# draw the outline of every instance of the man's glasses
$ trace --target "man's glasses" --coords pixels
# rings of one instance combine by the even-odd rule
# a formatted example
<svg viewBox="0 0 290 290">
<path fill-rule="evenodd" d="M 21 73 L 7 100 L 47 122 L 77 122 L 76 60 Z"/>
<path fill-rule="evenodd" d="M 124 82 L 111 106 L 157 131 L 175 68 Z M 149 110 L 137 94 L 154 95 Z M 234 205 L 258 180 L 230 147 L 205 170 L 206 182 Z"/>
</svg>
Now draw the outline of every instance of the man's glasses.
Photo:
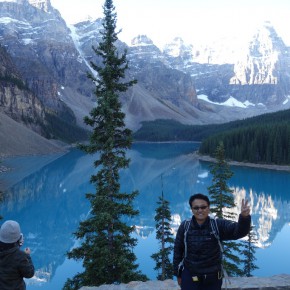
<svg viewBox="0 0 290 290">
<path fill-rule="evenodd" d="M 196 206 L 191 208 L 195 211 L 198 211 L 199 209 L 204 210 L 209 206 Z"/>
</svg>

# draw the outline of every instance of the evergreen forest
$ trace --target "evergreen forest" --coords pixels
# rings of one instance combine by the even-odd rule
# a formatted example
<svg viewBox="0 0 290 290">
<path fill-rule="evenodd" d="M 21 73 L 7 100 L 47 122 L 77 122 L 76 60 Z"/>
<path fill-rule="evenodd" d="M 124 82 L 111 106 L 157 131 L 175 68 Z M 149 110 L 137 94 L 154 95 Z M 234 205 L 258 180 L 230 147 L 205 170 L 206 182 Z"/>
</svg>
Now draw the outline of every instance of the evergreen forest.
<svg viewBox="0 0 290 290">
<path fill-rule="evenodd" d="M 254 117 L 222 124 L 206 125 L 184 125 L 172 120 L 159 120 L 152 122 L 144 122 L 139 130 L 134 135 L 134 140 L 161 141 L 202 141 L 199 152 L 202 154 L 213 156 L 215 150 L 220 142 L 222 141 L 224 145 L 227 159 L 235 160 L 241 162 L 245 162 L 284 165 L 290 164 L 290 109 L 273 113 L 269 113 Z"/>
<path fill-rule="evenodd" d="M 241 162 L 245 162 L 267 164 L 287 165 L 290 164 L 290 122 L 286 118 L 282 120 L 275 119 L 263 122 L 263 121 L 251 124 L 247 126 L 230 130 L 213 135 L 203 140 L 199 150 L 200 154 L 206 154 L 212 156 L 214 151 L 218 144 L 222 141 L 224 145 L 226 154 L 226 158 Z M 289 117 L 290 115 L 290 111 L 288 111 Z M 280 117 L 279 113 L 276 117 Z"/>
</svg>

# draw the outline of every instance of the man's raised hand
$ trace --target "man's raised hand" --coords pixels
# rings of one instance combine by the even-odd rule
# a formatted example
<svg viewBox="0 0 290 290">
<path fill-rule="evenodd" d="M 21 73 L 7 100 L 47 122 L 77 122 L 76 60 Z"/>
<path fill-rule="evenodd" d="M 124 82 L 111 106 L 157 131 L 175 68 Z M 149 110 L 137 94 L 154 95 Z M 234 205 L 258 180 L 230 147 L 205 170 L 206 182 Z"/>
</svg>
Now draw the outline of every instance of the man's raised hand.
<svg viewBox="0 0 290 290">
<path fill-rule="evenodd" d="M 246 217 L 250 215 L 250 206 L 248 204 L 248 200 L 246 200 L 242 199 L 241 211 L 241 215 L 244 217 Z"/>
</svg>

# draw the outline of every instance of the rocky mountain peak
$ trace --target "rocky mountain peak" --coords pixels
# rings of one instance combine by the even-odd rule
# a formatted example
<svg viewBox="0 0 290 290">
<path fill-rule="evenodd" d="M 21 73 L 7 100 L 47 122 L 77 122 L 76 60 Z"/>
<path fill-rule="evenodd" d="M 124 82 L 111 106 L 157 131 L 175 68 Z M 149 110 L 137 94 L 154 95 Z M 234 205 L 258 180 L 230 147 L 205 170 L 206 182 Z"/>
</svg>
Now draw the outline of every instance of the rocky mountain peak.
<svg viewBox="0 0 290 290">
<path fill-rule="evenodd" d="M 50 11 L 52 7 L 50 1 L 51 0 L 28 0 L 29 3 L 35 7 L 45 12 L 49 12 Z"/>
<path fill-rule="evenodd" d="M 138 80 L 138 84 L 122 97 L 123 108 L 131 128 L 136 129 L 143 120 L 172 119 L 188 124 L 202 124 L 223 122 L 258 114 L 273 106 L 286 108 L 289 92 L 290 77 L 288 73 L 290 65 L 290 48 L 286 47 L 271 25 L 267 23 L 243 46 L 239 45 L 229 46 L 230 42 L 223 39 L 218 42 L 204 46 L 186 43 L 178 36 L 161 51 L 147 35 L 140 34 L 133 39 L 130 46 L 120 41 L 116 42 L 118 50 L 122 52 L 127 49 L 127 57 L 130 62 L 128 74 Z M 93 84 L 87 80 L 87 71 L 91 69 L 90 62 L 101 63 L 94 53 L 92 47 L 96 47 L 101 40 L 102 19 L 84 21 L 68 27 L 57 10 L 52 7 L 49 0 L 13 0 L 4 2 L 0 0 L 0 35 L 1 45 L 6 48 L 28 88 L 41 102 L 47 111 L 63 116 L 69 121 L 74 114 L 79 125 L 83 126 L 83 116 L 88 114 L 95 100 L 93 93 Z M 227 101 L 233 99 L 239 104 L 228 105 Z"/>
<path fill-rule="evenodd" d="M 193 45 L 185 43 L 182 38 L 178 37 L 175 37 L 172 42 L 164 46 L 163 53 L 167 58 L 171 58 L 175 59 L 174 62 L 174 66 L 179 69 L 188 65 L 188 63 L 192 62 L 194 60 L 193 51 Z"/>
<path fill-rule="evenodd" d="M 280 53 L 282 49 L 284 51 L 286 47 L 283 41 L 278 35 L 274 28 L 273 27 L 269 22 L 265 22 L 263 26 L 258 29 L 251 42 L 250 43 L 249 48 L 249 52 L 251 56 L 256 57 L 268 57 L 272 55 L 276 52 Z"/>
<path fill-rule="evenodd" d="M 177 37 L 173 39 L 173 41 L 165 45 L 163 51 L 166 55 L 174 57 L 184 56 L 186 53 L 188 56 L 192 56 L 192 52 L 193 46 L 191 45 L 186 45 L 182 38 L 178 37 Z"/>
<path fill-rule="evenodd" d="M 29 4 L 45 12 L 49 12 L 52 8 L 52 6 L 50 0 L 0 0 L 0 2 L 8 2 L 12 3 L 21 4 L 19 5 Z"/>
<path fill-rule="evenodd" d="M 70 119 L 74 119 L 73 113 L 63 101 L 66 97 L 65 90 L 68 86 L 73 92 L 66 93 L 71 97 L 78 96 L 80 90 L 86 97 L 91 90 L 86 82 L 84 85 L 83 79 L 85 79 L 87 66 L 78 59 L 79 53 L 75 46 L 68 27 L 57 10 L 53 9 L 49 0 L 27 0 L 22 3 L 0 2 L 0 35 L 1 44 L 5 47 L 23 78 L 23 81 L 27 87 L 45 107 L 48 112 L 53 112 L 54 114 L 65 115 Z M 81 71 L 77 75 L 76 71 Z M 80 123 L 83 124 L 82 117 Z"/>
<path fill-rule="evenodd" d="M 140 35 L 136 36 L 136 37 L 132 39 L 131 44 L 133 46 L 143 46 L 154 45 L 152 40 L 145 35 Z"/>
<path fill-rule="evenodd" d="M 9 2 L 13 3 L 22 4 L 27 3 L 27 0 L 0 0 L 0 2 Z"/>
<path fill-rule="evenodd" d="M 287 48 L 282 40 L 278 35 L 272 25 L 268 22 L 265 22 L 257 31 L 254 35 L 245 54 L 235 65 L 235 75 L 230 82 L 231 84 L 252 85 L 274 85 L 282 81 L 279 73 L 281 64 L 283 63 L 286 56 Z"/>
<path fill-rule="evenodd" d="M 129 55 L 130 61 L 134 62 L 134 59 L 146 59 L 146 62 L 150 61 L 150 63 L 161 57 L 161 52 L 157 46 L 155 46 L 153 42 L 150 38 L 145 35 L 139 35 L 132 39 L 130 48 L 129 49 Z M 140 68 L 145 67 L 143 63 Z"/>
</svg>

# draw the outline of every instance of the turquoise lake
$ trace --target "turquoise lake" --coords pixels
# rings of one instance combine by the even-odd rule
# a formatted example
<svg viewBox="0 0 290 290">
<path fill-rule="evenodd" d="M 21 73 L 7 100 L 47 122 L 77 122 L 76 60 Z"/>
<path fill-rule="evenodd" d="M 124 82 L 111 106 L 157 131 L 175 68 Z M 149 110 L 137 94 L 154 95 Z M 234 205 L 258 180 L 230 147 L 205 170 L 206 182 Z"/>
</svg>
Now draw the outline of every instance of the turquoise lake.
<svg viewBox="0 0 290 290">
<path fill-rule="evenodd" d="M 81 262 L 66 259 L 65 253 L 78 243 L 71 234 L 77 229 L 80 220 L 84 220 L 89 213 L 90 205 L 84 195 L 89 192 L 94 192 L 94 188 L 89 182 L 90 177 L 95 171 L 93 164 L 94 157 L 75 149 L 61 156 L 45 156 L 19 157 L 5 160 L 1 163 L 13 169 L 0 175 L 2 182 L 11 184 L 5 192 L 5 200 L 0 206 L 0 213 L 5 219 L 13 219 L 19 221 L 25 238 L 25 245 L 32 249 L 32 257 L 37 271 L 35 277 L 26 281 L 28 290 L 61 290 L 66 279 L 81 270 Z M 134 236 L 139 240 L 135 250 L 140 270 L 151 279 L 156 279 L 157 274 L 153 269 L 155 265 L 150 256 L 159 249 L 155 237 L 155 226 L 154 219 L 156 203 L 162 191 L 169 202 L 173 219 L 172 228 L 175 234 L 181 221 L 192 216 L 188 204 L 189 196 L 197 192 L 207 193 L 207 187 L 211 184 L 210 163 L 197 160 L 192 153 L 198 148 L 199 143 L 136 143 L 128 153 L 131 160 L 129 168 L 121 172 L 121 188 L 125 191 L 139 190 L 139 194 L 135 201 L 135 206 L 141 213 L 129 222 L 136 225 L 137 230 Z M 290 274 L 289 262 L 290 258 L 289 244 L 290 236 L 290 172 L 244 167 L 230 166 L 234 174 L 228 185 L 233 188 L 238 215 L 242 197 L 250 200 L 253 225 L 257 237 L 256 264 L 259 268 L 252 273 L 256 276 L 268 276 L 285 273 Z"/>
</svg>

